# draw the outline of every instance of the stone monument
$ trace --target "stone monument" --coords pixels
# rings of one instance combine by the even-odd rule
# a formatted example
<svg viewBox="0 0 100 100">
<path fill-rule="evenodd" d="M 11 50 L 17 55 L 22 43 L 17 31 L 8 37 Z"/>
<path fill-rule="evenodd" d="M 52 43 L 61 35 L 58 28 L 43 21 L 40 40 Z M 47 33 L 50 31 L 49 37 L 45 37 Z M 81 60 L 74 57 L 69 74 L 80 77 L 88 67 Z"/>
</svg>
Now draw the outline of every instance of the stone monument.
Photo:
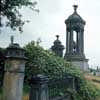
<svg viewBox="0 0 100 100">
<path fill-rule="evenodd" d="M 72 6 L 74 7 L 74 13 L 65 20 L 66 28 L 66 49 L 65 58 L 66 60 L 71 62 L 71 63 L 77 67 L 78 67 L 82 70 L 87 71 L 89 66 L 88 63 L 88 59 L 86 59 L 84 52 L 84 27 L 86 23 L 77 12 L 77 10 L 78 6 L 76 5 Z"/>
<path fill-rule="evenodd" d="M 25 54 L 25 50 L 20 47 L 19 44 L 15 43 L 13 43 L 14 39 L 12 35 L 11 39 L 11 43 L 7 49 L 6 54 L 5 67 L 4 71 L 5 71 L 4 79 L 3 90 L 3 100 L 22 100 L 23 85 L 24 77 L 24 73 L 26 58 L 24 54 Z"/>
<path fill-rule="evenodd" d="M 30 82 L 31 88 L 30 93 L 29 100 L 49 100 L 48 89 L 48 82 L 49 80 L 47 79 L 49 78 L 43 75 L 34 75 L 36 76 L 32 76 Z"/>
<path fill-rule="evenodd" d="M 59 35 L 56 35 L 57 38 L 54 42 L 54 44 L 51 48 L 52 51 L 58 56 L 63 57 L 63 53 L 64 47 L 61 43 L 61 41 L 59 39 Z"/>
</svg>

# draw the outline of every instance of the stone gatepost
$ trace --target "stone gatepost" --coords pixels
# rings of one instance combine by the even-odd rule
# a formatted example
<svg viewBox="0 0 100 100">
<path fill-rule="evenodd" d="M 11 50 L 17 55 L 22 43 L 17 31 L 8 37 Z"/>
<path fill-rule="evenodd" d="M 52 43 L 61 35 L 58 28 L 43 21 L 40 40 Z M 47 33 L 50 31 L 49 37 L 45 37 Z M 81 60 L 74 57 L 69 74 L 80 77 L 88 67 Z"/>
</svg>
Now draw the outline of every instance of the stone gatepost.
<svg viewBox="0 0 100 100">
<path fill-rule="evenodd" d="M 48 93 L 48 84 L 47 86 L 48 78 L 46 76 L 40 75 L 36 75 L 38 76 L 33 76 L 31 79 L 31 83 L 30 81 L 31 87 L 29 100 L 49 100 Z"/>
<path fill-rule="evenodd" d="M 23 85 L 24 77 L 24 73 L 26 58 L 24 54 L 25 53 L 24 49 L 20 48 L 19 44 L 13 43 L 11 43 L 7 49 L 6 54 L 7 52 L 6 56 L 7 58 L 5 62 L 5 72 L 3 90 L 3 100 L 22 100 Z"/>
</svg>

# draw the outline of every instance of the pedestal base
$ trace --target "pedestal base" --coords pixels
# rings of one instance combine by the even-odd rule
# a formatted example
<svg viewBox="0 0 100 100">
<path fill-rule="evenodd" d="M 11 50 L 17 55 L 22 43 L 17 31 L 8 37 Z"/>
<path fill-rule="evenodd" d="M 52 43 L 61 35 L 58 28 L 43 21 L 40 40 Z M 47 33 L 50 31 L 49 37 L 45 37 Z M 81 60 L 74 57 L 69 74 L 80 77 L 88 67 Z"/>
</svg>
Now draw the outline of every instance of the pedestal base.
<svg viewBox="0 0 100 100">
<path fill-rule="evenodd" d="M 100 72 L 96 72 L 96 76 L 100 76 Z"/>
<path fill-rule="evenodd" d="M 89 65 L 87 60 L 83 60 L 85 61 L 71 61 L 71 62 L 74 66 L 78 67 L 82 70 L 84 71 L 88 71 Z"/>
<path fill-rule="evenodd" d="M 22 73 L 11 73 L 7 72 L 5 73 L 4 82 L 4 86 L 3 90 L 4 92 L 3 96 L 3 100 L 22 100 L 22 92 L 23 84 L 24 74 Z"/>
<path fill-rule="evenodd" d="M 65 59 L 73 64 L 73 66 L 77 67 L 84 71 L 88 71 L 89 66 L 88 61 L 88 59 L 86 59 L 84 54 L 82 55 L 74 54 L 76 55 L 66 54 L 65 57 Z"/>
</svg>

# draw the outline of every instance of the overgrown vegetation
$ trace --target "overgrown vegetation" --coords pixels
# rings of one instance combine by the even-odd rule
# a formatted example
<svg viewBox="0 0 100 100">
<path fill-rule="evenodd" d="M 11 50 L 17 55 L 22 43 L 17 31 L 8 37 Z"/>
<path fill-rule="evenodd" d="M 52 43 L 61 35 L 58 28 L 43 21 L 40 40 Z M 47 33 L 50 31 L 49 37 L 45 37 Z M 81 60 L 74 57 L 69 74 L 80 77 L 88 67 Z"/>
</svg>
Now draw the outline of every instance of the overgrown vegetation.
<svg viewBox="0 0 100 100">
<path fill-rule="evenodd" d="M 81 75 L 79 70 L 78 69 L 74 71 L 73 72 L 74 68 L 71 64 L 67 62 L 62 58 L 55 56 L 55 54 L 52 54 L 54 53 L 47 51 L 49 50 L 44 50 L 44 49 L 38 46 L 37 45 L 36 47 L 34 42 L 32 42 L 30 43 L 24 47 L 27 53 L 26 54 L 27 58 L 28 56 L 28 61 L 26 65 L 26 76 L 28 76 L 27 78 L 29 79 L 32 74 L 43 74 L 48 75 L 49 78 L 61 78 L 67 71 L 67 74 L 71 74 L 73 77 L 73 75 L 77 77 L 81 77 L 79 76 Z"/>
<path fill-rule="evenodd" d="M 100 95 L 98 90 L 89 82 L 85 79 L 82 72 L 78 69 L 73 66 L 69 63 L 67 62 L 62 58 L 55 56 L 56 55 L 38 46 L 36 46 L 34 41 L 30 43 L 24 47 L 27 53 L 26 54 L 27 58 L 28 56 L 28 61 L 26 65 L 26 80 L 25 78 L 26 82 L 29 78 L 30 80 L 31 75 L 38 74 L 42 74 L 46 75 L 51 79 L 58 79 L 63 77 L 63 75 L 67 74 L 78 78 L 80 80 L 79 82 L 80 88 L 76 93 L 75 91 L 73 92 L 72 90 L 71 94 L 73 98 L 73 100 L 96 100 L 96 97 Z"/>
<path fill-rule="evenodd" d="M 24 92 L 25 98 L 28 98 L 28 94 L 26 97 L 26 95 L 29 91 L 28 80 L 30 80 L 31 76 L 34 75 L 39 74 L 43 74 L 47 76 L 51 79 L 59 79 L 63 77 L 63 76 L 67 74 L 77 78 L 79 79 L 79 84 L 78 82 L 80 88 L 77 92 L 75 91 L 70 91 L 70 93 L 72 96 L 73 100 L 100 100 L 96 97 L 100 98 L 100 89 L 96 88 L 95 87 L 88 79 L 87 81 L 83 74 L 80 70 L 73 66 L 68 62 L 67 62 L 62 58 L 56 56 L 51 52 L 47 50 L 45 50 L 41 47 L 39 45 L 37 46 L 34 41 L 30 43 L 29 43 L 24 47 L 26 51 L 26 55 L 28 59 L 28 62 L 26 63 L 25 76 L 25 84 L 27 84 L 23 86 L 27 86 L 26 85 L 28 86 L 24 88 Z"/>
<path fill-rule="evenodd" d="M 87 73 L 84 75 L 86 80 L 92 84 L 93 84 L 94 88 L 95 87 L 98 94 L 97 99 L 95 100 L 100 100 L 100 85 L 99 80 L 100 82 L 100 77 L 98 76 L 94 76 L 88 73 Z M 95 80 L 97 81 L 94 81 Z"/>
</svg>

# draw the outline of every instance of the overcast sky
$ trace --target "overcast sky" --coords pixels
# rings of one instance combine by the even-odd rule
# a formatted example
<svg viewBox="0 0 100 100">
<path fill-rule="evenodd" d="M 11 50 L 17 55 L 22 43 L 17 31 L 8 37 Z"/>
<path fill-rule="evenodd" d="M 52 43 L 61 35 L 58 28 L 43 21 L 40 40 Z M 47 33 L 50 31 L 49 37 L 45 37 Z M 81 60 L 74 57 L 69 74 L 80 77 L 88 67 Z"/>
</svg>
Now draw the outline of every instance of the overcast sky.
<svg viewBox="0 0 100 100">
<path fill-rule="evenodd" d="M 66 33 L 66 29 L 64 21 L 68 18 L 68 16 L 72 14 L 73 13 L 73 9 L 72 5 L 74 4 L 74 0 L 37 0 L 38 2 L 37 8 L 40 9 L 40 13 L 33 12 L 27 9 L 22 10 L 22 12 L 24 15 L 24 19 L 30 19 L 31 22 L 25 25 L 24 27 L 24 31 L 21 35 L 19 32 L 12 32 L 11 30 L 7 29 L 3 29 L 3 33 L 1 34 L 0 35 L 0 47 L 6 47 L 9 45 L 10 41 L 10 37 L 13 33 L 15 37 L 15 42 L 17 42 L 22 46 L 33 40 L 38 40 L 36 39 L 41 38 L 42 42 L 41 44 L 45 49 L 49 49 L 53 43 L 53 42 L 56 38 L 55 39 L 55 35 L 60 35 L 60 40 L 61 40 L 63 45 L 66 46 L 65 41 L 66 43 L 66 37 L 65 39 Z M 95 66 L 100 66 L 100 0 L 81 0 L 77 2 L 78 6 L 78 12 L 81 16 L 86 22 L 85 31 L 85 54 L 86 56 L 89 60 L 89 64 Z"/>
</svg>

